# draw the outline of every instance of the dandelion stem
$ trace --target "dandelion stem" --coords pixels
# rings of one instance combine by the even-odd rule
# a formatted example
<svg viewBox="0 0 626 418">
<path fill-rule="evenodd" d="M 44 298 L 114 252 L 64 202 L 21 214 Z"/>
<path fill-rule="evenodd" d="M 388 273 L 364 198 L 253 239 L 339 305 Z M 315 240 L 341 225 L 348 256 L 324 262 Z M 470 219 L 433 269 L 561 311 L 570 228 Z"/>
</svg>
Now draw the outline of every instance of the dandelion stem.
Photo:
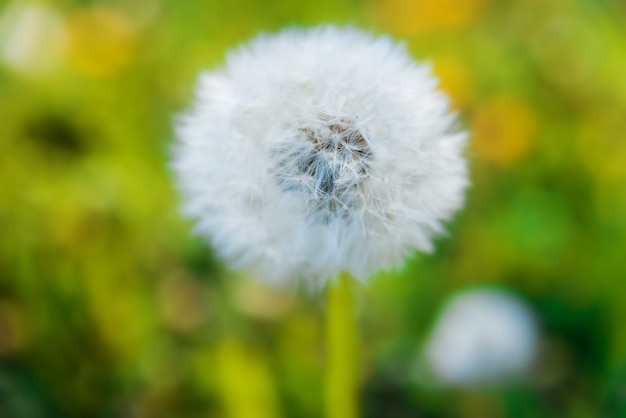
<svg viewBox="0 0 626 418">
<path fill-rule="evenodd" d="M 326 333 L 327 355 L 325 398 L 326 418 L 357 418 L 358 414 L 357 339 L 351 285 L 351 276 L 347 273 L 341 273 L 338 280 L 329 283 L 327 290 L 327 306 Z"/>
</svg>

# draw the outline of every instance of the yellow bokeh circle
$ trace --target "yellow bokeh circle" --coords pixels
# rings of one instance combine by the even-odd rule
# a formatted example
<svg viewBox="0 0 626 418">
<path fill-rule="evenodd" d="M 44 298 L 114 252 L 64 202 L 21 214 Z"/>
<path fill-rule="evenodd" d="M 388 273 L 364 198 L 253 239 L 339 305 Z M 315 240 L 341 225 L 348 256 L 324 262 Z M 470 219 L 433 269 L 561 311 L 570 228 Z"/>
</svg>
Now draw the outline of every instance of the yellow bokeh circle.
<svg viewBox="0 0 626 418">
<path fill-rule="evenodd" d="M 486 0 L 440 0 L 436 1 L 426 0 L 382 0 L 376 7 L 377 16 L 381 17 L 393 32 L 404 35 L 409 35 L 440 30 L 455 29 L 469 26 L 479 17 L 485 6 Z"/>
<path fill-rule="evenodd" d="M 535 114 L 531 107 L 525 102 L 516 98 L 507 96 L 501 96 L 490 99 L 482 104 L 475 112 L 471 120 L 470 125 L 473 138 L 473 150 L 481 158 L 504 165 L 511 164 L 523 157 L 531 148 L 536 131 L 537 119 Z"/>
<path fill-rule="evenodd" d="M 113 10 L 100 7 L 95 7 L 76 11 L 68 17 L 69 49 L 69 64 L 76 72 L 88 77 L 98 78 L 113 75 L 125 67 L 130 61 L 135 51 L 136 41 L 136 32 L 131 21 L 122 14 Z"/>
<path fill-rule="evenodd" d="M 451 107 L 455 109 L 463 108 L 467 104 L 471 97 L 472 93 L 470 78 L 466 70 L 466 65 L 454 57 L 448 56 L 440 56 L 433 59 L 433 73 L 439 80 L 438 88 L 444 91 L 450 99 Z"/>
</svg>

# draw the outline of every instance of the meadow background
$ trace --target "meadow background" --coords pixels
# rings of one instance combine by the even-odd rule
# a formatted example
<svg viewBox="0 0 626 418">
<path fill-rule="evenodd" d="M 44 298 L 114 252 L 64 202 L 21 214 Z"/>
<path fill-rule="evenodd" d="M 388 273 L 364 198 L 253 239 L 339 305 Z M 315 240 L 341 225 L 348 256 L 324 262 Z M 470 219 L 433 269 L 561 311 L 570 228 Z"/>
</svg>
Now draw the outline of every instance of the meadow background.
<svg viewBox="0 0 626 418">
<path fill-rule="evenodd" d="M 359 325 L 362 417 L 497 418 L 626 417 L 626 2 L 615 0 L 325 0 L 300 2 L 248 0 L 190 1 L 0 1 L 0 417 L 263 418 L 322 416 L 324 364 L 324 300 L 320 297 L 269 288 L 215 260 L 208 245 L 191 234 L 191 224 L 179 215 L 179 202 L 168 166 L 174 116 L 190 105 L 198 72 L 221 65 L 226 50 L 260 32 L 321 23 L 352 24 L 404 40 L 417 60 L 429 61 L 472 136 L 469 152 L 472 182 L 466 205 L 432 255 L 416 254 L 402 270 L 381 273 L 357 290 Z M 534 311 L 542 333 L 541 355 L 529 377 L 516 383 L 461 389 L 436 387 L 423 382 L 419 361 L 427 335 L 444 302 L 457 292 L 479 285 L 499 286 L 519 295 Z"/>
</svg>

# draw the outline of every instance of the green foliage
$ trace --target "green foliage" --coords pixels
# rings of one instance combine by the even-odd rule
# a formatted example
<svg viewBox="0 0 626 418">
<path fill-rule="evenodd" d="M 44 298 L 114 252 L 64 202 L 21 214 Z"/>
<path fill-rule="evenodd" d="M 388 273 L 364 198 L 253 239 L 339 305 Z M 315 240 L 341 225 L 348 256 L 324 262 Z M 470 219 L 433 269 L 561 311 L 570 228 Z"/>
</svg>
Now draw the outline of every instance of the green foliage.
<svg viewBox="0 0 626 418">
<path fill-rule="evenodd" d="M 21 418 L 56 417 L 319 417 L 323 411 L 324 313 L 322 298 L 268 288 L 221 264 L 178 213 L 178 201 L 168 166 L 174 116 L 190 103 L 197 73 L 220 64 L 227 49 L 261 30 L 320 23 L 350 23 L 403 38 L 417 58 L 429 60 L 473 136 L 469 151 L 473 183 L 466 205 L 432 255 L 416 255 L 401 271 L 383 272 L 357 290 L 361 347 L 361 409 L 363 417 L 626 417 L 626 303 L 624 249 L 626 245 L 626 30 L 624 2 L 609 0 L 498 1 L 466 0 L 267 2 L 250 0 L 222 1 L 65 1 L 51 8 L 63 27 L 39 23 L 18 30 L 23 1 L 0 6 L 0 345 L 0 416 Z M 535 376 L 525 382 L 479 389 L 439 389 L 423 383 L 418 365 L 422 346 L 441 306 L 453 293 L 476 285 L 497 285 L 518 293 L 534 308 L 543 336 L 543 348 Z"/>
</svg>

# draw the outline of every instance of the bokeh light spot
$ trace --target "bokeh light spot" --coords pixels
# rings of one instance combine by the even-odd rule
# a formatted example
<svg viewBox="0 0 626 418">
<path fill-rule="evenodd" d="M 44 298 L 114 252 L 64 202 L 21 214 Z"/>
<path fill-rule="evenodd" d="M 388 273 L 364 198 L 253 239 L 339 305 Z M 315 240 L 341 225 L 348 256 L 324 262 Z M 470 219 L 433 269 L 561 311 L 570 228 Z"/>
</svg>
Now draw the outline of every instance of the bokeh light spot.
<svg viewBox="0 0 626 418">
<path fill-rule="evenodd" d="M 238 284 L 234 293 L 234 304 L 240 311 L 252 317 L 267 320 L 276 320 L 287 314 L 294 304 L 294 298 L 284 292 L 253 280 L 245 280 Z"/>
<path fill-rule="evenodd" d="M 469 77 L 465 68 L 467 67 L 459 60 L 450 56 L 440 56 L 435 58 L 433 62 L 434 66 L 433 68 L 434 74 L 439 78 L 439 88 L 448 94 L 452 107 L 456 109 L 463 108 L 467 103 L 471 95 L 471 87 Z"/>
<path fill-rule="evenodd" d="M 535 114 L 528 104 L 513 97 L 502 96 L 490 99 L 481 105 L 476 111 L 471 121 L 471 130 L 473 134 L 473 148 L 480 157 L 493 162 L 505 165 L 513 163 L 525 155 L 531 147 L 535 134 L 537 122 Z"/>
<path fill-rule="evenodd" d="M 246 347 L 238 341 L 225 339 L 219 342 L 216 348 L 216 373 L 219 380 L 219 387 L 221 392 L 223 405 L 229 417 L 238 418 L 267 418 L 279 416 L 274 383 L 266 362 L 262 356 Z"/>
<path fill-rule="evenodd" d="M 379 5 L 378 13 L 394 32 L 404 35 L 410 35 L 420 33 L 442 30 L 462 28 L 470 25 L 478 18 L 485 6 L 485 0 L 442 0 L 438 1 L 420 0 L 384 0 Z"/>
<path fill-rule="evenodd" d="M 208 301 L 207 298 L 208 294 L 206 290 L 197 280 L 182 273 L 175 273 L 165 278 L 160 284 L 158 289 L 161 314 L 166 325 L 175 331 L 184 334 L 192 334 L 197 331 L 206 321 Z"/>
<path fill-rule="evenodd" d="M 78 11 L 71 15 L 68 20 L 69 34 L 69 64 L 77 72 L 84 76 L 96 78 L 109 76 L 118 72 L 128 65 L 135 51 L 136 41 L 136 31 L 130 20 L 120 13 L 109 9 L 95 7 Z"/>
<path fill-rule="evenodd" d="M 0 53 L 6 65 L 16 71 L 26 75 L 39 76 L 47 73 L 54 69 L 61 61 L 66 49 L 66 29 L 62 16 L 53 9 L 42 5 L 19 5 L 15 3 L 4 10 L 0 18 Z"/>
</svg>

